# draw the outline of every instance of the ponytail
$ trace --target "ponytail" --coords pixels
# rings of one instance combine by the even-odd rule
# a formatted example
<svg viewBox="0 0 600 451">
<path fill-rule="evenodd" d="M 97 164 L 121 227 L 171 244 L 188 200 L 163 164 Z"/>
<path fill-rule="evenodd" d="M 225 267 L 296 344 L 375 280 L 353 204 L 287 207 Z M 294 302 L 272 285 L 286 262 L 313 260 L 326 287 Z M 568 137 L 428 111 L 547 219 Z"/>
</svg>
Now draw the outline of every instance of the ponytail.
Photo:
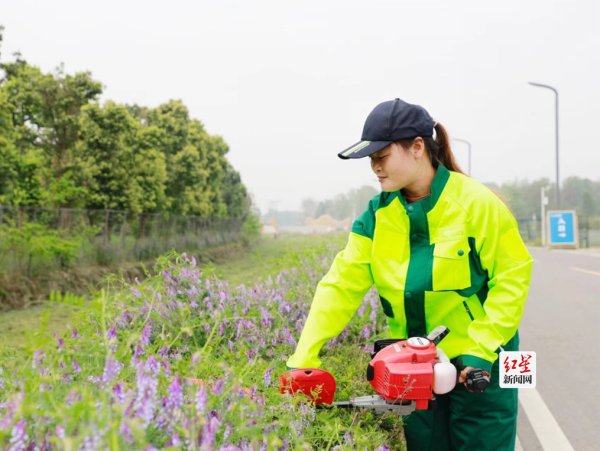
<svg viewBox="0 0 600 451">
<path fill-rule="evenodd" d="M 427 137 L 423 138 L 433 165 L 436 169 L 438 165 L 441 164 L 451 171 L 463 173 L 456 161 L 450 146 L 450 142 L 448 134 L 445 128 L 437 121 L 434 126 L 435 130 L 435 139 L 431 137 Z"/>
<path fill-rule="evenodd" d="M 435 139 L 432 137 L 422 137 L 429 155 L 433 167 L 436 168 L 441 164 L 450 170 L 455 172 L 464 173 L 458 165 L 450 146 L 450 142 L 448 134 L 445 128 L 437 121 L 434 126 L 435 132 Z M 397 141 L 403 148 L 408 149 L 414 141 L 414 138 L 410 139 L 405 139 Z"/>
</svg>

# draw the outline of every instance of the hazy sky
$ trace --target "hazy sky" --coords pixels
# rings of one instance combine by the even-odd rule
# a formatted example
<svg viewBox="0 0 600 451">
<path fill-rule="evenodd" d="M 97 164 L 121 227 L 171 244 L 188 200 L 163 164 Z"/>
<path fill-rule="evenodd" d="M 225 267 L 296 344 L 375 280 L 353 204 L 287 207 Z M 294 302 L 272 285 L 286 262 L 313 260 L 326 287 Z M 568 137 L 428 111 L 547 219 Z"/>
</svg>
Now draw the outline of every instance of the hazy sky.
<svg viewBox="0 0 600 451">
<path fill-rule="evenodd" d="M 3 60 L 18 49 L 28 62 L 50 71 L 62 62 L 69 73 L 88 69 L 105 87 L 103 98 L 153 107 L 172 98 L 182 99 L 194 117 L 202 121 L 209 133 L 222 135 L 231 148 L 229 158 L 263 212 L 269 207 L 296 209 L 304 197 L 324 199 L 366 184 L 378 187 L 367 160 L 341 161 L 336 153 L 359 140 L 365 118 L 377 103 L 397 97 L 422 105 L 455 136 L 472 142 L 472 175 L 479 180 L 500 182 L 518 179 L 555 178 L 554 95 L 550 90 L 528 86 L 528 80 L 556 86 L 560 94 L 560 179 L 573 175 L 600 180 L 600 0 L 505 0 L 501 1 L 433 0 L 407 1 L 306 0 L 299 2 L 280 0 L 126 1 L 0 0 L 0 24 L 5 26 Z M 467 169 L 467 146 L 455 142 L 454 149 L 460 163 Z"/>
</svg>

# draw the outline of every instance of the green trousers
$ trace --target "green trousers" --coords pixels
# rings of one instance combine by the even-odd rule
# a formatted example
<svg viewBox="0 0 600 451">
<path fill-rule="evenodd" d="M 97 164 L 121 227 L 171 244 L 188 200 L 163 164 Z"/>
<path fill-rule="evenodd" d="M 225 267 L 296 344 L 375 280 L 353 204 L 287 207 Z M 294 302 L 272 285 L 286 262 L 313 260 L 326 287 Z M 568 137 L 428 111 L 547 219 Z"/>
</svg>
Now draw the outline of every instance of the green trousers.
<svg viewBox="0 0 600 451">
<path fill-rule="evenodd" d="M 445 395 L 436 395 L 437 405 L 434 409 L 423 411 L 416 411 L 404 419 L 405 423 L 404 429 L 408 451 L 440 451 L 444 450 L 511 451 L 515 449 L 516 431 L 516 423 L 518 407 L 517 389 L 499 388 L 499 358 L 492 366 L 490 386 L 482 393 L 469 393 L 461 383 L 451 392 Z M 518 350 L 518 336 L 516 336 L 503 348 L 507 351 Z"/>
</svg>

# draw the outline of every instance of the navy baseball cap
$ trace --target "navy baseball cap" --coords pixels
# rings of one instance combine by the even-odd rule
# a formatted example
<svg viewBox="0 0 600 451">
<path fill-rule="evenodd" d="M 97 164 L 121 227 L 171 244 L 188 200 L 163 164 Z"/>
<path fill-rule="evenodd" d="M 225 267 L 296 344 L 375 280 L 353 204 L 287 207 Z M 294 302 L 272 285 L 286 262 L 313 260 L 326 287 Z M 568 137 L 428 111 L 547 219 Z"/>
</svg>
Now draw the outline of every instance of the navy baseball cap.
<svg viewBox="0 0 600 451">
<path fill-rule="evenodd" d="M 421 106 L 407 103 L 397 98 L 391 101 L 383 102 L 376 106 L 366 119 L 363 130 L 361 140 L 338 154 L 341 159 L 348 159 L 363 158 L 384 148 L 395 141 L 417 137 L 433 137 L 434 122 L 428 112 Z"/>
</svg>

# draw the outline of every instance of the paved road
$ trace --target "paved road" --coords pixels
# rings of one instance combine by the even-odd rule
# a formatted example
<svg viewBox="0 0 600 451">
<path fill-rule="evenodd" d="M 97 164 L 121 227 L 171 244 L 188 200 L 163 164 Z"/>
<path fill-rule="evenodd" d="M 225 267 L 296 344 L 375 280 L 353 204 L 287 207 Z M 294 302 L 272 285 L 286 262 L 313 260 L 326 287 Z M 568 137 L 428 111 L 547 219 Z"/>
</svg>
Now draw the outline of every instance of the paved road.
<svg viewBox="0 0 600 451">
<path fill-rule="evenodd" d="M 530 294 L 521 326 L 521 349 L 537 352 L 537 391 L 575 450 L 600 450 L 600 250 L 596 252 L 585 250 L 573 251 L 530 248 L 535 261 Z M 519 423 L 519 437 L 525 451 L 541 448 L 532 435 L 531 430 Z"/>
</svg>

